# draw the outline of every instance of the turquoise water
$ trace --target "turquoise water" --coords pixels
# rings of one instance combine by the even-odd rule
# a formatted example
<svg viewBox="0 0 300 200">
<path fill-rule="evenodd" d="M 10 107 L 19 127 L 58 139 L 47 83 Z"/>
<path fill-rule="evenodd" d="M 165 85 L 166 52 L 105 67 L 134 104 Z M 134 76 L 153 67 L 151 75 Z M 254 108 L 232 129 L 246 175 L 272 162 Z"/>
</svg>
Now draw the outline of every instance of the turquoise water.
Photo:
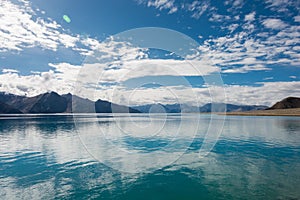
<svg viewBox="0 0 300 200">
<path fill-rule="evenodd" d="M 294 117 L 238 117 L 234 116 L 226 117 L 223 126 L 223 117 L 206 115 L 172 115 L 168 116 L 160 115 L 122 115 L 115 116 L 109 115 L 53 116 L 49 115 L 43 116 L 39 115 L 8 117 L 2 116 L 0 120 L 0 199 L 153 199 L 157 200 L 162 199 L 300 199 L 300 118 Z M 211 152 L 208 154 L 199 154 L 200 149 Z M 220 135 L 213 132 L 217 132 L 219 126 L 223 127 Z M 211 127 L 212 133 L 206 134 Z"/>
</svg>

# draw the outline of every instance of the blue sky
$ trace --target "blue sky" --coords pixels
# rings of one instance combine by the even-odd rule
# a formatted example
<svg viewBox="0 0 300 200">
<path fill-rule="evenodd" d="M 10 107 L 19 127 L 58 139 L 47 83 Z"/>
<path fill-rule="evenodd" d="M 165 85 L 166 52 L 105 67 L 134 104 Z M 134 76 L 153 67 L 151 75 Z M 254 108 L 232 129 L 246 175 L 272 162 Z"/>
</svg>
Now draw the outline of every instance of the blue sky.
<svg viewBox="0 0 300 200">
<path fill-rule="evenodd" d="M 53 90 L 62 93 L 74 92 L 74 88 L 78 79 L 78 72 L 84 69 L 87 74 L 95 71 L 111 69 L 104 73 L 101 81 L 96 82 L 99 93 L 89 96 L 89 90 L 79 94 L 94 99 L 100 98 L 126 104 L 163 103 L 193 103 L 194 95 L 199 100 L 199 104 L 212 101 L 224 100 L 231 103 L 248 104 L 262 104 L 269 105 L 288 96 L 300 96 L 300 2 L 296 0 L 273 0 L 251 1 L 241 0 L 209 1 L 145 0 L 100 1 L 96 0 L 79 1 L 61 0 L 49 0 L 45 1 L 37 0 L 28 1 L 24 0 L 5 0 L 0 3 L 0 43 L 0 90 L 16 94 L 32 96 L 44 92 Z M 195 55 L 190 55 L 184 58 L 166 50 L 150 49 L 142 49 L 126 43 L 119 43 L 111 37 L 128 30 L 145 27 L 159 27 L 177 31 L 189 37 L 198 43 Z M 203 73 L 204 77 L 212 73 L 219 73 L 224 84 L 220 90 L 225 90 L 226 99 L 211 98 L 203 76 L 191 71 L 183 60 L 192 60 Z M 100 51 L 119 60 L 109 63 L 102 60 L 101 65 L 89 67 L 85 65 L 95 51 Z M 72 20 L 68 22 L 63 19 L 64 14 Z M 202 60 L 209 60 L 209 66 Z M 117 65 L 112 70 L 111 65 Z M 117 91 L 118 97 L 113 97 Z"/>
</svg>

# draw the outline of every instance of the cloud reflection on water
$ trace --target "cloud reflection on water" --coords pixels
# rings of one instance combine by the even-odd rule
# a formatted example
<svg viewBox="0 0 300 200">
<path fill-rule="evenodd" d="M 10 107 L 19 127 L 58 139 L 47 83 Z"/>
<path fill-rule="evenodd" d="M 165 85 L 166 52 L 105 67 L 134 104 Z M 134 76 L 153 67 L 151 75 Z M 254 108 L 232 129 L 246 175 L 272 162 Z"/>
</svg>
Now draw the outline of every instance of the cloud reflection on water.
<svg viewBox="0 0 300 200">
<path fill-rule="evenodd" d="M 198 153 L 209 120 L 209 116 L 201 116 L 201 124 L 196 136 L 188 134 L 188 130 L 193 124 L 192 120 L 185 120 L 182 131 L 174 142 L 171 131 L 177 128 L 178 121 L 172 120 L 166 123 L 165 134 L 146 137 L 147 130 L 139 135 L 137 131 L 122 135 L 113 119 L 103 118 L 93 118 L 85 117 L 75 125 L 70 117 L 38 119 L 1 119 L 0 128 L 0 195 L 10 199 L 25 198 L 78 197 L 77 191 L 81 191 L 82 197 L 91 197 L 112 198 L 120 195 L 131 196 L 133 190 L 148 184 L 142 191 L 146 192 L 154 191 L 161 183 L 166 191 L 173 191 L 180 196 L 182 187 L 174 184 L 172 180 L 180 180 L 186 183 L 196 195 L 201 196 L 201 190 L 211 192 L 212 196 L 207 196 L 208 199 L 217 199 L 221 197 L 235 197 L 246 198 L 250 196 L 259 198 L 263 196 L 271 198 L 300 198 L 297 186 L 300 179 L 298 170 L 300 166 L 299 136 L 299 119 L 286 117 L 228 117 L 221 138 L 209 155 L 199 160 Z M 103 159 L 104 163 L 98 163 L 85 149 L 78 135 L 78 131 L 86 131 L 86 137 L 89 147 Z M 163 166 L 168 159 L 173 159 L 177 152 L 181 152 L 186 145 L 193 141 L 191 146 L 181 158 L 167 166 Z M 99 125 L 106 132 L 106 136 L 116 143 L 107 145 L 108 141 L 99 139 Z M 116 165 L 121 169 L 135 171 L 135 173 L 128 173 L 108 167 L 105 162 L 110 162 Z M 125 130 L 132 130 L 123 118 L 121 123 Z M 124 153 L 114 154 L 117 145 Z M 137 118 L 135 123 L 143 123 L 143 119 Z M 163 195 L 164 191 L 156 191 Z M 198 192 L 193 190 L 200 187 Z M 172 140 L 172 145 L 168 145 Z"/>
</svg>

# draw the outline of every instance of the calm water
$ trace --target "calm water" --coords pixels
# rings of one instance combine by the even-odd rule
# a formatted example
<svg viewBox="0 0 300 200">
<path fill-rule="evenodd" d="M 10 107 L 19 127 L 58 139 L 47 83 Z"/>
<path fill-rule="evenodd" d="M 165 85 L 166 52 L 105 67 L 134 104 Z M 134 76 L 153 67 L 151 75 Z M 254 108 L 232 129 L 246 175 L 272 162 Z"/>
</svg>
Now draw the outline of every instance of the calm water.
<svg viewBox="0 0 300 200">
<path fill-rule="evenodd" d="M 226 117 L 222 131 L 219 136 L 219 129 L 223 124 L 223 117 L 206 115 L 169 115 L 137 115 L 132 116 L 122 115 L 117 116 L 105 115 L 93 116 L 89 115 L 79 116 L 53 116 L 1 117 L 0 122 L 0 199 L 145 199 L 295 199 L 300 199 L 300 118 L 294 117 Z M 202 153 L 211 150 L 209 154 Z"/>
</svg>

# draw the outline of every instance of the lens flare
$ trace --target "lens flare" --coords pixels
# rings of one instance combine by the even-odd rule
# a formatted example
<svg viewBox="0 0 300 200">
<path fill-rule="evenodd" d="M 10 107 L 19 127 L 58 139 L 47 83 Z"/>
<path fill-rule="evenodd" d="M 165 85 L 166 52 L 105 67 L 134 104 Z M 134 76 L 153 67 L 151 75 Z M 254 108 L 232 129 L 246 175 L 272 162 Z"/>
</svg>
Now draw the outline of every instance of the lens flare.
<svg viewBox="0 0 300 200">
<path fill-rule="evenodd" d="M 63 19 L 68 23 L 72 22 L 70 21 L 72 20 L 68 17 L 70 16 L 64 15 L 63 14 Z"/>
</svg>

